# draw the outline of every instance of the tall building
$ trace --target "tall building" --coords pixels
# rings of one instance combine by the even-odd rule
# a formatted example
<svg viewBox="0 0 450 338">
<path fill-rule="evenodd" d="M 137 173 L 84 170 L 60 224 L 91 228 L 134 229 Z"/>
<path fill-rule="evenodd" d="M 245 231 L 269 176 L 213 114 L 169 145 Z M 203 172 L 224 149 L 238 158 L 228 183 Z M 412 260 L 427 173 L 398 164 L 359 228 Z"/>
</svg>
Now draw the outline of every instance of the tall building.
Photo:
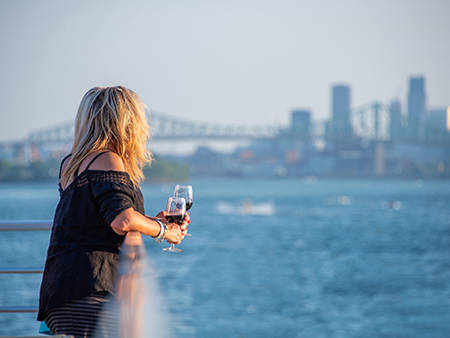
<svg viewBox="0 0 450 338">
<path fill-rule="evenodd" d="M 291 129 L 291 133 L 302 139 L 307 140 L 310 138 L 311 130 L 311 112 L 308 110 L 293 110 L 291 114 L 291 123 L 290 127 Z"/>
<path fill-rule="evenodd" d="M 404 135 L 403 123 L 403 119 L 400 100 L 396 99 L 392 101 L 391 102 L 389 106 L 389 135 L 391 140 L 397 140 L 403 137 Z"/>
<path fill-rule="evenodd" d="M 353 136 L 353 130 L 350 119 L 351 103 L 351 90 L 349 86 L 345 85 L 334 85 L 332 88 L 332 124 L 331 128 L 333 137 L 340 139 L 349 138 Z"/>
<path fill-rule="evenodd" d="M 427 116 L 425 120 L 425 139 L 432 142 L 439 143 L 444 143 L 450 139 L 450 132 L 447 128 L 447 109 L 445 106 L 440 108 L 434 108 L 429 110 Z"/>
<path fill-rule="evenodd" d="M 420 76 L 421 77 L 411 77 L 409 81 L 408 106 L 408 134 L 410 138 L 419 140 L 424 138 L 425 123 L 426 105 L 425 78 Z"/>
</svg>

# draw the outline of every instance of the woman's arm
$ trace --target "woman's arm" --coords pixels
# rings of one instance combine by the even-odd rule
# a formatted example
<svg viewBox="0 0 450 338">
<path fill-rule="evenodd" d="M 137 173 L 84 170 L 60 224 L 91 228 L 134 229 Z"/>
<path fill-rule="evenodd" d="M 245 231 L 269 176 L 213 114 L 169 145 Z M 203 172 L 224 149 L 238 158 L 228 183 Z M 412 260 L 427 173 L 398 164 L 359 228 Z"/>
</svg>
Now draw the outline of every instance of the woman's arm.
<svg viewBox="0 0 450 338">
<path fill-rule="evenodd" d="M 121 235 L 134 231 L 140 232 L 141 234 L 155 237 L 159 235 L 161 227 L 158 222 L 143 215 L 132 208 L 129 208 L 124 210 L 115 217 L 111 224 L 112 229 L 117 233 Z M 163 237 L 169 242 L 176 244 L 180 243 L 184 236 L 179 225 L 175 223 L 166 223 L 168 228 Z"/>
<path fill-rule="evenodd" d="M 123 235 L 129 232 L 137 231 L 144 235 L 155 237 L 159 235 L 161 228 L 158 222 L 147 217 L 136 211 L 132 208 L 128 208 L 119 213 L 110 224 L 113 230 L 118 234 Z M 113 152 L 109 152 L 102 155 L 92 164 L 90 168 L 96 170 L 107 170 L 126 171 L 122 160 L 119 155 L 118 155 Z M 168 230 L 167 228 L 163 238 L 172 243 L 178 244 L 184 236 L 178 224 L 172 223 L 167 223 Z M 91 161 L 89 155 L 88 158 L 84 161 L 80 167 L 80 171 L 84 170 L 85 162 Z"/>
</svg>

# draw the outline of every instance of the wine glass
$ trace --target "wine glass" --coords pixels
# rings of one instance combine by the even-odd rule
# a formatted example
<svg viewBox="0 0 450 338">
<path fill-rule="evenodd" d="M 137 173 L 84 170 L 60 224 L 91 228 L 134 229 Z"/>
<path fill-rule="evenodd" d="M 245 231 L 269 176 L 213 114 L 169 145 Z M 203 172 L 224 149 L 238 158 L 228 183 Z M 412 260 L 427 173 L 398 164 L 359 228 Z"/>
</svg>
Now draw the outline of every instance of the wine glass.
<svg viewBox="0 0 450 338">
<path fill-rule="evenodd" d="M 174 196 L 177 197 L 181 197 L 185 199 L 186 201 L 186 211 L 187 211 L 192 207 L 193 201 L 193 190 L 191 185 L 176 185 L 174 192 Z M 193 236 L 189 233 L 187 233 L 186 236 Z"/>
<path fill-rule="evenodd" d="M 168 222 L 173 223 L 181 224 L 184 219 L 186 211 L 186 200 L 181 197 L 177 197 L 173 196 L 168 198 L 168 201 L 166 207 L 166 214 L 165 218 L 166 218 Z M 163 247 L 163 251 L 174 252 L 181 252 L 181 249 L 175 247 L 176 244 L 170 243 L 170 247 L 164 248 Z"/>
</svg>

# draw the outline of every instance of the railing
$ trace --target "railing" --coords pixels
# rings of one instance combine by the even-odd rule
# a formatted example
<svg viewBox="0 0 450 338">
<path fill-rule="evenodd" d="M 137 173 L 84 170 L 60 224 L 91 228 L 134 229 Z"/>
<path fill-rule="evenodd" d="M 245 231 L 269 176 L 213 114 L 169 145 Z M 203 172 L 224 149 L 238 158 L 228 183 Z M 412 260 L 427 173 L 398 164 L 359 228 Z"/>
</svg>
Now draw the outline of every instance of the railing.
<svg viewBox="0 0 450 338">
<path fill-rule="evenodd" d="M 41 336 L 1 336 L 1 338 L 43 338 L 42 334 Z M 73 338 L 73 336 L 61 335 L 52 335 L 52 338 Z"/>
<path fill-rule="evenodd" d="M 0 232 L 9 231 L 48 231 L 51 229 L 52 221 L 48 220 L 39 220 L 41 221 L 33 220 L 25 220 L 23 221 L 0 221 Z"/>
<path fill-rule="evenodd" d="M 23 221 L 0 221 L 0 232 L 10 232 L 35 231 L 49 231 L 51 228 L 52 222 L 48 220 L 36 221 L 27 220 Z M 43 268 L 39 267 L 9 267 L 7 268 L 0 268 L 0 274 L 40 274 L 43 272 Z M 34 313 L 39 310 L 35 306 L 13 306 L 3 307 L 3 305 L 0 309 L 0 313 Z"/>
<path fill-rule="evenodd" d="M 143 337 L 143 324 L 144 320 L 141 311 L 144 301 L 142 285 L 142 259 L 145 255 L 145 249 L 143 245 L 141 235 L 137 233 L 130 232 L 126 237 L 122 246 L 121 261 L 117 282 L 117 292 L 118 296 L 115 303 L 118 308 L 118 315 L 117 319 L 121 324 L 121 333 L 116 337 L 125 338 L 139 338 Z M 0 221 L 0 232 L 29 231 L 49 231 L 52 225 L 52 221 Z M 39 274 L 43 272 L 43 268 L 29 267 L 10 267 L 8 268 L 0 268 L 0 274 Z M 34 313 L 38 311 L 37 307 L 27 306 L 16 306 L 14 307 L 0 307 L 0 313 Z M 24 336 L 20 337 L 14 336 L 0 336 L 0 338 L 38 338 L 43 336 Z M 59 335 L 54 335 L 53 338 L 68 338 L 73 336 Z"/>
</svg>

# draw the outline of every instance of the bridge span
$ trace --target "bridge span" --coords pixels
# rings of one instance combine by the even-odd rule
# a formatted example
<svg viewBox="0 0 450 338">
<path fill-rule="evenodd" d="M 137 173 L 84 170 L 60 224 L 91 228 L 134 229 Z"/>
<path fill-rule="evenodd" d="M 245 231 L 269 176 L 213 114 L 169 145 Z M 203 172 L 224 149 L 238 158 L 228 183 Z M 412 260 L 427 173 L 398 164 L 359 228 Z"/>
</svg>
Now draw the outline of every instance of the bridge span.
<svg viewBox="0 0 450 338">
<path fill-rule="evenodd" d="M 221 124 L 200 122 L 157 112 L 152 112 L 147 115 L 152 127 L 152 141 L 206 140 L 229 141 L 245 140 L 270 139 L 282 134 L 294 136 L 293 132 L 287 127 L 256 125 L 252 126 L 235 124 Z M 352 125 L 356 136 L 367 139 L 386 139 L 386 124 L 389 120 L 389 113 L 386 105 L 375 102 L 354 108 L 351 112 Z M 34 131 L 22 140 L 1 143 L 0 146 L 13 145 L 17 146 L 33 144 L 38 147 L 53 144 L 71 144 L 73 140 L 74 128 L 74 122 L 69 122 Z M 309 138 L 314 139 L 324 139 L 327 122 L 311 122 Z"/>
</svg>

